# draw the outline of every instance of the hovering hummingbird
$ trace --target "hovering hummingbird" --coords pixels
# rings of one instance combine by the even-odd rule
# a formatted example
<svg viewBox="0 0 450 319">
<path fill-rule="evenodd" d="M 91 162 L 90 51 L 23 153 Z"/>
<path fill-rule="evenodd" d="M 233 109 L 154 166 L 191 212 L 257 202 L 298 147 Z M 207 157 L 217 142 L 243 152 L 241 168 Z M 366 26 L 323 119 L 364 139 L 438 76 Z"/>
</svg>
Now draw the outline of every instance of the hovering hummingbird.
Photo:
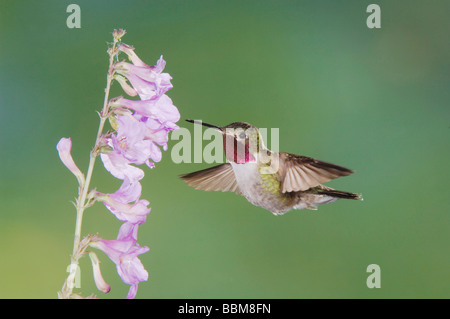
<svg viewBox="0 0 450 319">
<path fill-rule="evenodd" d="M 187 184 L 197 189 L 207 191 L 231 191 L 244 196 L 250 203 L 268 210 L 275 215 L 281 215 L 292 209 L 308 209 L 317 210 L 318 205 L 334 202 L 339 199 L 363 200 L 359 194 L 335 190 L 322 184 L 332 179 L 353 174 L 352 170 L 312 158 L 283 152 L 275 153 L 266 148 L 261 135 L 257 128 L 248 123 L 242 122 L 235 122 L 223 127 L 208 124 L 201 121 L 186 120 L 189 122 L 216 129 L 222 134 L 225 154 L 228 162 L 220 165 L 180 176 Z"/>
</svg>

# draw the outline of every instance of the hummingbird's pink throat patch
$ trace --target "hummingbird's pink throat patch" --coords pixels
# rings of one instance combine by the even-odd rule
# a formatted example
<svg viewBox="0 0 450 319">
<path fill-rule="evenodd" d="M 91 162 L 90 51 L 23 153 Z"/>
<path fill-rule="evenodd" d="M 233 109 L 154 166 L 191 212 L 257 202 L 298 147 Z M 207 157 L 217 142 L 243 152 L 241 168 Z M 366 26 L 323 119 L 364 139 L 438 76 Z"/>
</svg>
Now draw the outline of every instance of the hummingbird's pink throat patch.
<svg viewBox="0 0 450 319">
<path fill-rule="evenodd" d="M 256 160 L 254 156 L 250 152 L 248 140 L 244 143 L 238 141 L 230 136 L 224 135 L 223 139 L 224 141 L 224 147 L 225 153 L 227 160 L 233 162 L 237 164 L 244 164 L 250 162 L 255 162 Z"/>
</svg>

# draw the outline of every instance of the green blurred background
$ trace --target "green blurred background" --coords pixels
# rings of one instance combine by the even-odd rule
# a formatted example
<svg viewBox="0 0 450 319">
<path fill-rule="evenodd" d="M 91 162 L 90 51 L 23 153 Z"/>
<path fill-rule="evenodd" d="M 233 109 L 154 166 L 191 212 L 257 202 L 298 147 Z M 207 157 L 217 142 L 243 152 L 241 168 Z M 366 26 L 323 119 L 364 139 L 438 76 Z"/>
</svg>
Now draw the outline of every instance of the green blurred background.
<svg viewBox="0 0 450 319">
<path fill-rule="evenodd" d="M 366 22 L 368 1 L 75 1 L 81 8 L 81 29 L 66 28 L 68 1 L 1 1 L 0 6 L 0 154 L 0 298 L 55 298 L 65 278 L 73 241 L 75 210 L 70 202 L 76 195 L 76 180 L 59 161 L 55 146 L 61 137 L 72 137 L 72 154 L 79 167 L 85 172 L 98 125 L 96 111 L 101 109 L 107 66 L 106 50 L 114 27 L 128 30 L 123 42 L 135 46 L 137 54 L 150 65 L 163 53 L 175 87 L 168 93 L 184 118 L 195 118 L 219 125 L 242 120 L 263 128 L 280 128 L 280 149 L 336 163 L 357 170 L 357 174 L 327 183 L 331 187 L 364 194 L 365 202 L 343 201 L 320 207 L 318 211 L 292 211 L 279 218 L 232 193 L 210 193 L 194 190 L 178 179 L 176 175 L 211 166 L 207 164 L 173 164 L 168 150 L 154 170 L 146 169 L 142 197 L 151 201 L 152 210 L 147 222 L 139 228 L 139 244 L 150 246 L 150 252 L 140 257 L 151 277 L 139 285 L 138 298 L 450 298 L 449 212 L 450 52 L 449 1 L 376 1 L 381 7 L 382 29 L 367 29 Z M 113 288 L 107 296 L 95 290 L 89 258 L 81 260 L 81 291 L 84 296 L 94 293 L 101 298 L 125 298 L 128 288 L 117 275 L 114 264 L 99 251 L 104 278 Z M 120 223 L 100 204 L 86 211 L 82 234 L 97 233 L 105 239 L 115 239 Z M 113 192 L 121 185 L 97 162 L 92 185 L 104 192 Z M 381 289 L 366 288 L 367 266 L 374 263 L 381 266 Z M 181 120 L 179 124 L 192 130 L 192 125 Z M 115 84 L 112 97 L 122 93 Z"/>
</svg>

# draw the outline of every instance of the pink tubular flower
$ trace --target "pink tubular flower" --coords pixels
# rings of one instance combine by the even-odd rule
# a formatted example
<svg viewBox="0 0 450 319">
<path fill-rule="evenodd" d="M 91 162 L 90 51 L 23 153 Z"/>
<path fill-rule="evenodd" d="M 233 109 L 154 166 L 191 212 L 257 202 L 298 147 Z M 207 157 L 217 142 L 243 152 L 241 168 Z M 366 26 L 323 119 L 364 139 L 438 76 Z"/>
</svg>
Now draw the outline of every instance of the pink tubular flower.
<svg viewBox="0 0 450 319">
<path fill-rule="evenodd" d="M 116 71 L 120 74 L 126 76 L 129 81 L 132 85 L 134 89 L 139 95 L 142 100 L 145 100 L 161 96 L 173 87 L 170 82 L 171 78 L 169 74 L 165 73 L 160 74 L 155 72 L 151 67 L 138 67 L 134 65 L 124 62 L 120 62 L 116 64 Z M 128 95 L 135 96 L 130 94 L 126 91 Z"/>
<path fill-rule="evenodd" d="M 110 151 L 112 152 L 100 154 L 101 159 L 106 169 L 115 177 L 122 180 L 126 178 L 136 181 L 141 180 L 144 176 L 144 172 L 139 168 L 130 165 L 130 162 L 119 153 L 114 151 Z"/>
<path fill-rule="evenodd" d="M 115 263 L 119 275 L 126 284 L 131 285 L 127 298 L 128 299 L 133 299 L 136 295 L 137 289 L 139 282 L 148 280 L 148 273 L 144 268 L 138 256 L 148 251 L 150 249 L 146 246 L 142 247 L 136 242 L 137 238 L 137 231 L 138 225 L 130 223 L 124 223 L 120 228 L 118 236 L 116 240 L 106 240 L 98 238 L 97 240 L 90 243 L 90 246 L 101 250 Z"/>
<path fill-rule="evenodd" d="M 137 201 L 140 197 L 142 188 L 141 184 L 137 181 L 133 181 L 128 179 L 129 178 L 125 178 L 120 188 L 114 193 L 108 195 L 113 199 L 123 203 L 128 203 Z"/>
<path fill-rule="evenodd" d="M 162 73 L 165 67 L 166 63 L 161 54 L 160 58 L 155 66 L 149 66 L 145 63 L 138 57 L 134 51 L 134 47 L 125 44 L 121 44 L 117 49 L 128 55 L 129 60 L 130 59 L 134 66 L 142 68 L 140 73 L 136 72 L 138 76 L 145 80 L 149 81 L 154 82 L 156 77 L 161 76 L 165 79 L 171 79 L 170 75 L 166 73 Z"/>
<path fill-rule="evenodd" d="M 126 115 L 117 117 L 118 129 L 117 133 L 106 139 L 106 141 L 111 150 L 106 153 L 101 155 L 102 160 L 107 170 L 116 177 L 120 179 L 138 180 L 142 178 L 143 172 L 139 169 L 129 164 L 135 164 L 140 165 L 146 163 L 149 167 L 154 168 L 153 162 L 159 162 L 162 156 L 160 148 L 156 145 L 161 145 L 167 148 L 168 130 L 163 129 L 153 130 L 149 127 L 148 118 L 139 116 L 130 116 Z"/>
<path fill-rule="evenodd" d="M 74 174 L 78 181 L 79 185 L 82 185 L 84 182 L 84 175 L 79 169 L 76 165 L 72 157 L 70 152 L 71 152 L 72 143 L 70 138 L 61 138 L 57 145 L 57 151 L 58 149 L 59 156 L 64 165 Z"/>
<path fill-rule="evenodd" d="M 113 107 L 124 107 L 135 111 L 139 115 L 157 120 L 162 124 L 163 124 L 167 127 L 177 129 L 175 128 L 179 128 L 174 124 L 180 119 L 180 114 L 177 108 L 173 104 L 172 100 L 166 95 L 162 95 L 159 99 L 139 100 L 139 101 L 124 99 L 126 98 L 121 97 L 114 101 L 109 104 Z"/>
<path fill-rule="evenodd" d="M 127 299 L 135 298 L 139 283 L 148 280 L 149 274 L 138 257 L 150 250 L 147 246 L 141 247 L 137 242 L 138 227 L 145 222 L 151 210 L 149 201 L 141 199 L 142 189 L 141 180 L 144 176 L 144 171 L 136 166 L 145 164 L 151 168 L 162 159 L 162 149 L 166 151 L 170 132 L 179 128 L 176 123 L 181 118 L 177 108 L 166 94 L 173 87 L 170 74 L 164 72 L 166 62 L 161 54 L 155 65 L 149 66 L 136 55 L 132 46 L 121 44 L 121 39 L 126 30 L 120 29 L 113 32 L 114 41 L 108 52 L 110 60 L 103 107 L 99 115 L 101 119 L 94 148 L 92 149 L 86 178 L 76 165 L 70 153 L 72 144 L 70 138 L 62 138 L 56 147 L 62 162 L 77 178 L 79 185 L 79 196 L 76 202 L 77 214 L 75 231 L 74 252 L 71 258 L 70 273 L 58 295 L 60 298 L 82 297 L 72 291 L 75 280 L 75 270 L 79 259 L 88 252 L 92 263 L 94 280 L 97 287 L 102 293 L 108 293 L 111 288 L 101 275 L 100 262 L 95 252 L 87 251 L 88 246 L 101 250 L 115 263 L 117 271 L 123 282 L 130 286 Z M 106 240 L 90 233 L 81 240 L 81 217 L 84 210 L 97 202 L 102 202 L 115 217 L 123 222 L 115 240 Z M 102 193 L 90 186 L 95 161 L 97 156 L 101 157 L 105 169 L 115 177 L 123 181 L 118 190 L 113 193 Z M 129 100 L 121 96 L 110 99 L 110 89 L 115 80 L 127 95 L 140 100 Z M 123 52 L 128 56 L 129 61 L 115 62 Z M 104 126 L 109 122 L 110 128 Z"/>
<path fill-rule="evenodd" d="M 150 204 L 147 200 L 138 200 L 132 204 L 125 203 L 118 200 L 114 198 L 107 194 L 98 193 L 97 200 L 102 201 L 105 205 L 119 220 L 136 224 L 141 224 L 145 222 L 147 216 L 150 212 L 151 209 L 147 206 Z"/>
<path fill-rule="evenodd" d="M 159 97 L 173 87 L 170 81 L 173 78 L 167 73 L 163 73 L 166 63 L 161 55 L 155 66 L 149 66 L 142 61 L 134 52 L 134 48 L 125 44 L 121 44 L 118 48 L 122 52 L 126 53 L 133 64 L 125 62 L 119 62 L 115 64 L 115 68 L 116 72 L 125 76 L 126 76 L 137 92 L 142 100 L 150 99 L 155 96 Z"/>
<path fill-rule="evenodd" d="M 109 105 L 116 115 L 115 120 L 118 128 L 117 135 L 113 134 L 106 139 L 111 151 L 100 155 L 107 170 L 116 177 L 122 179 L 126 177 L 130 179 L 137 178 L 138 172 L 132 164 L 140 165 L 144 163 L 151 168 L 155 167 L 154 163 L 160 161 L 162 157 L 160 146 L 167 150 L 168 135 L 171 130 L 175 130 L 179 128 L 175 123 L 180 119 L 180 113 L 171 100 L 165 93 L 173 87 L 170 81 L 172 77 L 167 73 L 163 73 L 166 63 L 161 55 L 155 66 L 148 66 L 134 53 L 134 48 L 122 43 L 117 49 L 127 54 L 132 63 L 119 62 L 114 65 L 115 77 L 127 94 L 132 96 L 139 94 L 141 101 L 130 100 L 120 97 L 110 100 Z M 133 87 L 129 86 L 124 77 L 126 77 Z M 130 111 L 134 114 L 119 115 Z"/>
<path fill-rule="evenodd" d="M 151 154 L 151 141 L 145 139 L 146 131 L 146 125 L 131 116 L 117 116 L 119 127 L 116 135 L 112 135 L 111 139 L 114 151 L 119 153 L 131 163 L 139 165 L 144 164 Z"/>
<path fill-rule="evenodd" d="M 129 73 L 127 76 L 128 81 L 130 82 L 133 88 L 142 100 L 145 100 L 157 97 L 157 87 L 155 83 L 149 82 L 144 80 L 133 73 Z M 133 96 L 131 95 L 127 93 L 128 95 Z M 125 63 L 129 65 L 131 64 Z"/>
<path fill-rule="evenodd" d="M 136 54 L 134 51 L 134 47 L 131 46 L 126 44 L 122 44 L 118 46 L 118 50 L 119 50 L 127 54 L 132 63 L 137 66 L 147 67 L 148 65 L 143 62 Z"/>
<path fill-rule="evenodd" d="M 171 124 L 173 123 L 166 123 L 166 125 L 162 124 L 157 120 L 146 117 L 139 116 L 140 120 L 145 123 L 147 128 L 146 137 L 151 140 L 158 145 L 163 146 L 164 150 L 167 150 L 168 135 L 171 130 L 175 130 L 179 128 L 177 125 L 170 126 L 166 126 L 167 124 Z M 136 114 L 135 117 L 139 117 Z"/>
<path fill-rule="evenodd" d="M 91 260 L 93 269 L 94 280 L 97 287 L 100 291 L 104 293 L 108 293 L 110 290 L 110 286 L 105 281 L 101 273 L 100 266 L 100 262 L 97 256 L 94 252 L 89 252 L 89 256 Z"/>
<path fill-rule="evenodd" d="M 121 86 L 124 91 L 129 95 L 134 97 L 135 96 L 138 94 L 136 90 L 128 84 L 126 80 L 123 76 L 119 75 L 115 75 L 115 79 Z"/>
<path fill-rule="evenodd" d="M 145 222 L 147 216 L 150 212 L 151 208 L 148 208 L 149 202 L 145 200 L 140 200 L 142 187 L 139 181 L 132 180 L 125 178 L 120 188 L 114 194 L 104 194 L 97 192 L 96 198 L 104 204 L 119 220 L 137 224 L 141 224 Z"/>
<path fill-rule="evenodd" d="M 137 122 L 130 121 L 130 117 L 124 116 L 118 118 L 126 118 L 126 120 L 119 121 L 119 128 L 117 138 L 113 135 L 111 138 L 113 149 L 113 153 L 120 153 L 130 161 L 136 164 L 142 164 L 145 157 L 145 162 L 150 168 L 154 168 L 154 162 L 159 162 L 162 156 L 160 148 L 157 145 L 163 146 L 164 150 L 167 150 L 168 132 L 179 128 L 175 123 L 179 120 L 180 116 L 178 109 L 172 104 L 172 100 L 166 95 L 162 95 L 160 98 L 156 99 L 133 101 L 120 97 L 109 104 L 113 107 L 120 108 L 126 108 L 136 111 L 132 118 Z M 130 147 L 130 145 L 139 142 L 144 148 L 137 149 Z M 115 156 L 110 153 L 109 156 Z M 144 136 L 145 140 L 141 141 Z M 118 163 L 120 160 L 115 159 Z"/>
</svg>

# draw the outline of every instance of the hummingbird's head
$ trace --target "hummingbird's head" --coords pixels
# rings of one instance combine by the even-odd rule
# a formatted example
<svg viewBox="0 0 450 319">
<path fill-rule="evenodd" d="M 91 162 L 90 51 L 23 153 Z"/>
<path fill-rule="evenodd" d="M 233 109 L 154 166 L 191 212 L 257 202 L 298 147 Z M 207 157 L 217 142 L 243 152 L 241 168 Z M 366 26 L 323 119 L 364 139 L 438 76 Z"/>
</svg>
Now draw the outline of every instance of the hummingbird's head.
<svg viewBox="0 0 450 319">
<path fill-rule="evenodd" d="M 200 121 L 186 120 L 189 122 L 216 129 L 222 133 L 224 149 L 227 160 L 228 160 L 237 164 L 244 164 L 250 162 L 256 162 L 258 153 L 260 149 L 265 148 L 263 141 L 257 128 L 248 123 L 242 122 L 235 122 L 222 127 L 213 125 Z"/>
</svg>

